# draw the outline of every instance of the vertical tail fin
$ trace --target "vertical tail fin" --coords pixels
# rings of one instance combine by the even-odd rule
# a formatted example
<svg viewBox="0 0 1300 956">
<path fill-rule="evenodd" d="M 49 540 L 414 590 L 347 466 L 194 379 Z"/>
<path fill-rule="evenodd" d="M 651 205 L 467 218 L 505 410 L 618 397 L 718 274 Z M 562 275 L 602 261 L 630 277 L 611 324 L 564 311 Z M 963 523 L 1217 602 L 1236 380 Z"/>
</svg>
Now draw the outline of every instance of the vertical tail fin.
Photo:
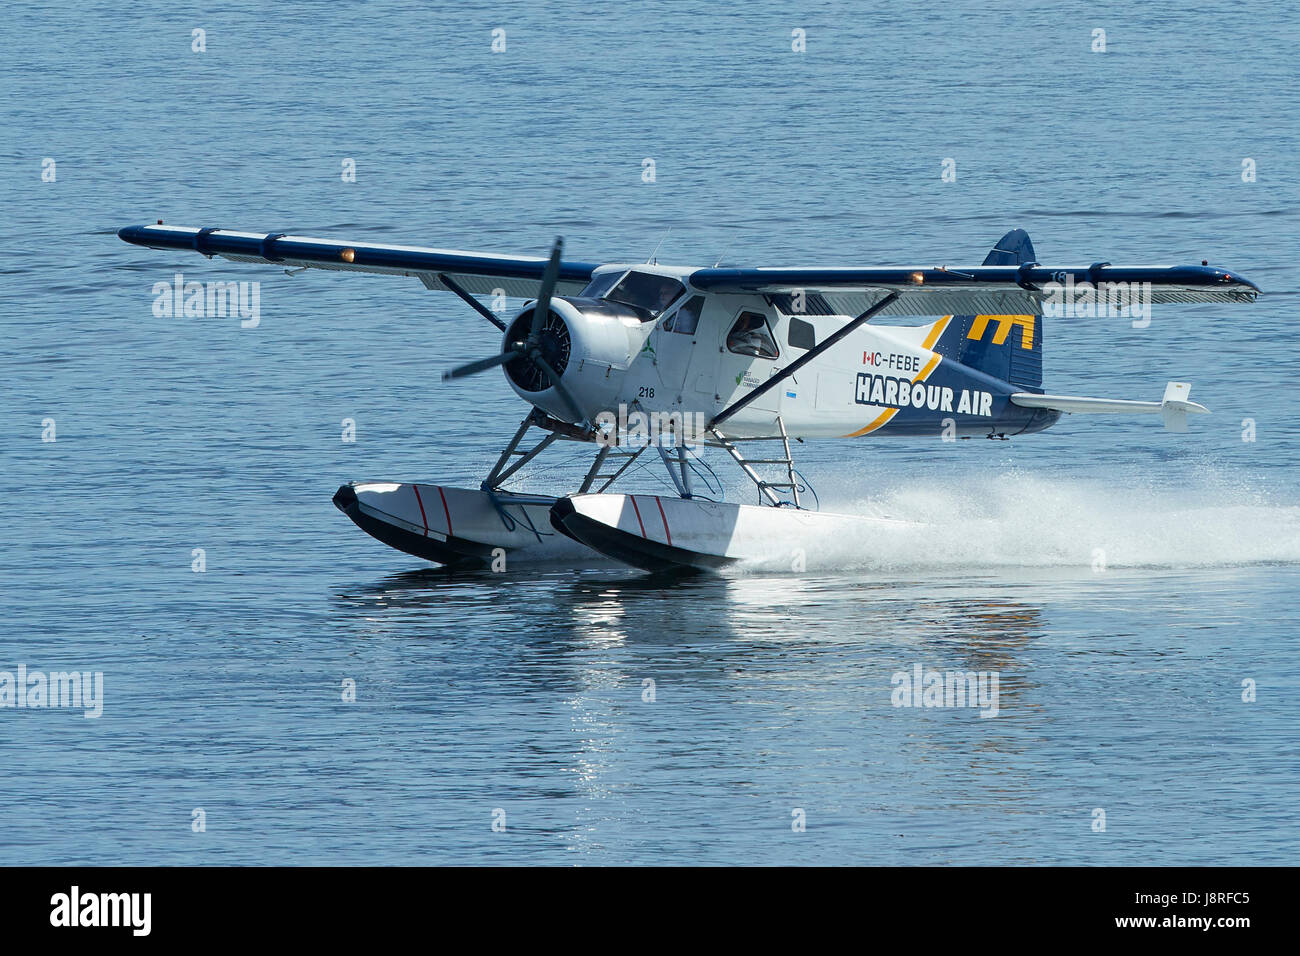
<svg viewBox="0 0 1300 956">
<path fill-rule="evenodd" d="M 934 347 L 936 351 L 950 359 L 1031 391 L 1041 391 L 1043 342 L 1041 315 L 955 315 Z M 1022 229 L 1013 229 L 999 240 L 985 258 L 983 265 L 1018 265 L 1037 261 L 1028 233 Z"/>
<path fill-rule="evenodd" d="M 1008 232 L 998 241 L 985 258 L 983 265 L 1019 265 L 1037 261 L 1031 241 L 1025 230 L 1017 228 Z"/>
</svg>

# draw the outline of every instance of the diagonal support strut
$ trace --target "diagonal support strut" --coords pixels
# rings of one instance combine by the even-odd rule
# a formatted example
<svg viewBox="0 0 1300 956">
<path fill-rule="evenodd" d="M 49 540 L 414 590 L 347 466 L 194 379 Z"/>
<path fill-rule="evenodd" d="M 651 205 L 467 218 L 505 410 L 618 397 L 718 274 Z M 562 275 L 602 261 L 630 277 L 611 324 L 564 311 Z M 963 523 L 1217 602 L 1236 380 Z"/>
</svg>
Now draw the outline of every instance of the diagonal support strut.
<svg viewBox="0 0 1300 956">
<path fill-rule="evenodd" d="M 437 280 L 455 294 L 500 330 L 504 332 L 507 326 L 493 313 L 445 273 L 437 273 Z"/>
<path fill-rule="evenodd" d="M 891 292 L 860 315 L 847 323 L 810 351 L 781 370 L 782 371 L 756 387 L 716 415 L 706 427 L 711 430 L 732 416 L 737 412 L 818 357 L 864 324 L 899 297 L 899 292 Z"/>
</svg>

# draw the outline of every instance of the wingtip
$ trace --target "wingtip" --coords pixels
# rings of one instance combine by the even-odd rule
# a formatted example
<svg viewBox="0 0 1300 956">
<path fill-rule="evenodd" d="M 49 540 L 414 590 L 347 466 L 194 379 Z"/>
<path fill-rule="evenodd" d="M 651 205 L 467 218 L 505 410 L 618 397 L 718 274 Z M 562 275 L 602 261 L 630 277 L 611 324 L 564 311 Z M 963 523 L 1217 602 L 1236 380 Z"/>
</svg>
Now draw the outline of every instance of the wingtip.
<svg viewBox="0 0 1300 956">
<path fill-rule="evenodd" d="M 1204 259 L 1197 269 L 1203 275 L 1208 277 L 1207 281 L 1211 284 L 1215 283 L 1234 284 L 1246 287 L 1257 294 L 1261 294 L 1262 290 L 1257 284 L 1242 275 L 1231 270 L 1210 266 Z"/>
<path fill-rule="evenodd" d="M 1247 286 L 1258 294 L 1262 294 L 1262 289 L 1255 283 L 1238 274 L 1230 272 L 1225 272 L 1225 275 L 1233 281 Z"/>
</svg>

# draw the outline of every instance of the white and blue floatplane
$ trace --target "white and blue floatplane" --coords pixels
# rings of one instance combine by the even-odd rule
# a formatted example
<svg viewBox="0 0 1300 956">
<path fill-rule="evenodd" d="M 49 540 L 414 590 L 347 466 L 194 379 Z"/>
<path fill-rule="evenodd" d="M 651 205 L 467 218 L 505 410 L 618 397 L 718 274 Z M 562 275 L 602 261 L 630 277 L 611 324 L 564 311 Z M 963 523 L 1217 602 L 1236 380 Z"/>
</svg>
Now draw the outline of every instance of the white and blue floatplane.
<svg viewBox="0 0 1300 956">
<path fill-rule="evenodd" d="M 392 548 L 454 568 L 539 561 L 584 564 L 597 555 L 649 570 L 787 561 L 810 540 L 852 541 L 869 550 L 908 530 L 905 522 L 813 511 L 791 453 L 792 442 L 817 439 L 906 436 L 1006 438 L 1044 430 L 1066 413 L 1154 414 L 1173 430 L 1186 430 L 1187 416 L 1208 411 L 1189 399 L 1190 384 L 1170 381 L 1158 402 L 1048 394 L 1042 387 L 1043 313 L 1082 302 L 1137 312 L 1154 304 L 1254 301 L 1260 289 L 1236 273 L 1207 265 L 1122 267 L 1100 262 L 1084 267 L 1041 267 L 1024 230 L 1007 232 L 978 267 L 681 267 L 651 263 L 597 264 L 563 260 L 561 239 L 546 258 L 502 256 L 438 249 L 158 224 L 124 227 L 118 235 L 129 243 L 164 250 L 187 250 L 240 262 L 406 276 L 460 297 L 500 333 L 501 351 L 443 374 L 453 380 L 502 367 L 507 384 L 531 407 L 479 489 L 455 488 L 432 483 L 354 482 L 340 486 L 333 503 L 365 531 Z M 591 448 L 591 465 L 572 493 L 549 496 L 510 491 L 510 478 L 558 441 Z M 730 458 L 754 484 L 758 505 L 709 500 L 700 493 L 697 459 L 709 450 Z M 643 455 L 660 458 L 677 493 L 668 496 L 612 491 Z M 475 296 L 520 297 L 530 300 L 513 318 L 501 319 Z"/>
</svg>

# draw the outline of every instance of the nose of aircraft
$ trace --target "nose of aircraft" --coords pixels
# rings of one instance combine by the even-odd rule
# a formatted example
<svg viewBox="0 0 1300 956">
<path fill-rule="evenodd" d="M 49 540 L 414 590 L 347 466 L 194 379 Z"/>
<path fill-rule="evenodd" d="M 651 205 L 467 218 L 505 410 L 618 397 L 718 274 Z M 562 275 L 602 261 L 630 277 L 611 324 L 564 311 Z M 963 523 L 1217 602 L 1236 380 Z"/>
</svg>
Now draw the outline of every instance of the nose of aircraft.
<svg viewBox="0 0 1300 956">
<path fill-rule="evenodd" d="M 555 310 L 550 309 L 527 353 L 519 355 L 505 364 L 506 374 L 515 385 L 527 392 L 541 392 L 553 386 L 554 382 L 544 366 L 548 366 L 562 378 L 569 362 L 572 345 L 572 336 L 564 319 Z M 526 341 L 533 321 L 534 307 L 523 310 L 508 327 L 504 340 L 507 348 L 512 343 Z M 546 365 L 535 361 L 539 356 Z"/>
</svg>

